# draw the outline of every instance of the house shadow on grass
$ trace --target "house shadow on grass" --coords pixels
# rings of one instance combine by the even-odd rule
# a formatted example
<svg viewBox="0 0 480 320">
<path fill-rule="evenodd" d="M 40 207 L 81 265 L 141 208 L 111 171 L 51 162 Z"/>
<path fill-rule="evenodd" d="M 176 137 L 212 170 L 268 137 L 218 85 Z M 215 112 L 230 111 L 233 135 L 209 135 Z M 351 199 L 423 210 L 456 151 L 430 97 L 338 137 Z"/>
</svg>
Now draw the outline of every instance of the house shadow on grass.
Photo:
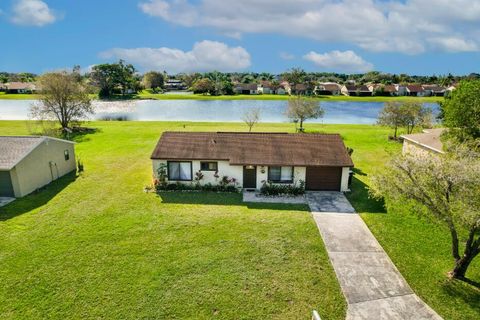
<svg viewBox="0 0 480 320">
<path fill-rule="evenodd" d="M 364 182 L 360 180 L 353 176 L 352 184 L 350 188 L 352 191 L 349 193 L 347 193 L 347 197 L 350 202 L 354 208 L 356 212 L 361 213 L 386 213 L 385 204 L 383 200 L 378 200 L 374 199 L 369 196 L 368 187 Z"/>
<path fill-rule="evenodd" d="M 17 199 L 4 207 L 0 207 L 0 222 L 9 220 L 23 214 L 42 206 L 49 202 L 53 198 L 70 184 L 76 180 L 76 172 L 72 172 L 35 191 L 32 193 L 22 198 Z"/>
<path fill-rule="evenodd" d="M 238 206 L 246 207 L 250 209 L 277 210 L 285 210 L 290 211 L 294 210 L 299 211 L 309 211 L 308 206 L 303 204 L 292 204 L 270 203 L 260 203 L 242 202 L 242 193 L 226 193 L 204 192 L 160 192 L 156 195 L 161 199 L 163 203 L 170 204 L 181 204 L 204 205 Z"/>
</svg>

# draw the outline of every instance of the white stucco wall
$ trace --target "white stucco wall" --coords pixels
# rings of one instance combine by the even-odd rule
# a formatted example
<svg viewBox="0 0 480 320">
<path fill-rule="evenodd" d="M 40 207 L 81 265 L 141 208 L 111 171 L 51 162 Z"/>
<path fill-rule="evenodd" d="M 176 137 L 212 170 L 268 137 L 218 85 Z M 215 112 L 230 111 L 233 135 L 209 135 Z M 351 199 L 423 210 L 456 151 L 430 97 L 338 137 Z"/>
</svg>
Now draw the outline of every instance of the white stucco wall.
<svg viewBox="0 0 480 320">
<path fill-rule="evenodd" d="M 194 179 L 196 172 L 200 171 L 200 162 L 218 162 L 218 173 L 219 178 L 214 177 L 216 171 L 202 171 L 204 177 L 201 182 L 202 185 L 207 183 L 216 184 L 221 180 L 223 176 L 227 176 L 230 178 L 235 178 L 237 181 L 237 186 L 241 187 L 243 184 L 243 166 L 231 166 L 228 161 L 204 160 L 201 161 L 197 160 L 174 160 L 177 161 L 181 161 L 192 162 L 192 179 Z M 157 171 L 161 164 L 167 164 L 167 160 L 152 160 L 153 168 L 153 175 L 158 178 Z M 191 181 L 179 181 L 182 183 L 191 183 Z"/>
<path fill-rule="evenodd" d="M 343 167 L 342 170 L 341 184 L 341 188 L 340 190 L 341 192 L 345 192 L 350 191 L 349 188 L 348 184 L 349 176 L 351 168 L 349 167 Z"/>
<path fill-rule="evenodd" d="M 74 147 L 73 143 L 63 141 L 55 139 L 46 139 L 30 153 L 11 170 L 12 183 L 14 191 L 16 197 L 22 197 L 40 188 L 70 172 L 76 170 L 76 164 Z M 69 150 L 69 160 L 65 161 L 64 150 Z"/>
<path fill-rule="evenodd" d="M 235 178 L 237 181 L 237 186 L 243 187 L 243 166 L 230 165 L 228 161 L 204 160 L 201 161 L 197 160 L 174 160 L 177 161 L 183 161 L 192 162 L 192 178 L 196 177 L 194 173 L 200 171 L 200 162 L 207 162 L 209 161 L 218 163 L 218 174 L 219 178 L 214 177 L 215 171 L 202 171 L 204 177 L 201 182 L 201 184 L 208 184 L 206 183 L 217 184 L 223 176 L 227 176 L 230 178 Z M 257 176 L 256 183 L 257 189 L 260 189 L 263 184 L 268 178 L 268 166 L 257 166 Z M 298 185 L 300 180 L 305 181 L 306 169 L 305 167 L 294 167 L 294 182 Z M 152 160 L 153 172 L 154 177 L 158 178 L 157 171 L 161 164 L 167 164 L 167 160 Z M 179 182 L 188 184 L 193 181 L 181 181 Z"/>
<path fill-rule="evenodd" d="M 436 155 L 440 154 L 438 152 L 413 142 L 406 139 L 404 139 L 402 148 L 402 152 L 405 156 L 405 154 L 417 155 L 426 156 Z"/>
<path fill-rule="evenodd" d="M 263 181 L 267 181 L 268 179 L 268 166 L 257 166 L 257 189 L 261 188 L 263 184 Z M 306 167 L 294 167 L 294 185 L 296 182 L 297 186 L 300 180 L 301 180 L 305 181 Z"/>
</svg>

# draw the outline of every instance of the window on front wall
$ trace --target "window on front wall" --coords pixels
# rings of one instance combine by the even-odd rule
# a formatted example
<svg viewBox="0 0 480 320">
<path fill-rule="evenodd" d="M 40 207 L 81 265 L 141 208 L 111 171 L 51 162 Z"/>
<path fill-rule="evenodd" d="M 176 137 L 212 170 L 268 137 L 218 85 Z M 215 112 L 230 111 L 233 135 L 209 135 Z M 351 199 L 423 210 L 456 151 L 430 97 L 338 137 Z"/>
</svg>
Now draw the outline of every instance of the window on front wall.
<svg viewBox="0 0 480 320">
<path fill-rule="evenodd" d="M 172 181 L 191 181 L 192 179 L 192 163 L 190 162 L 181 162 L 175 161 L 173 162 L 168 162 L 168 179 Z"/>
<path fill-rule="evenodd" d="M 64 153 L 65 162 L 66 161 L 68 161 L 70 157 L 69 156 L 69 150 L 65 150 Z"/>
<path fill-rule="evenodd" d="M 286 183 L 290 183 L 293 182 L 293 167 L 289 166 L 271 166 L 273 167 L 269 167 L 268 174 L 268 180 L 274 182 Z"/>
<path fill-rule="evenodd" d="M 201 162 L 201 171 L 217 171 L 218 169 L 218 163 L 216 162 Z"/>
</svg>

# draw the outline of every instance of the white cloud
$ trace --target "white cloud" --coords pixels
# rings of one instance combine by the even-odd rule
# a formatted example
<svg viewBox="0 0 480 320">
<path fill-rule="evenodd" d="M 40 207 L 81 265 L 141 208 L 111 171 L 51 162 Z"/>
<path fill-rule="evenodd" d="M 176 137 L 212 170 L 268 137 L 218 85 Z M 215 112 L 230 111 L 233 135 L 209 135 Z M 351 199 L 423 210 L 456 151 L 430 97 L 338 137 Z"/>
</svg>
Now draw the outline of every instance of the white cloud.
<svg viewBox="0 0 480 320">
<path fill-rule="evenodd" d="M 469 40 L 465 40 L 459 37 L 445 37 L 441 38 L 432 38 L 427 40 L 433 45 L 440 50 L 450 52 L 461 52 L 478 51 L 479 47 L 478 44 L 473 41 Z"/>
<path fill-rule="evenodd" d="M 303 58 L 313 63 L 317 66 L 322 68 L 327 71 L 349 72 L 354 73 L 356 72 L 361 73 L 373 70 L 373 64 L 366 61 L 351 50 L 343 51 L 334 50 L 334 51 L 329 52 L 321 54 L 316 52 L 312 51 L 307 54 L 303 56 Z"/>
<path fill-rule="evenodd" d="M 279 55 L 281 59 L 286 60 L 291 60 L 295 59 L 295 55 L 292 54 L 287 52 L 280 52 Z"/>
<path fill-rule="evenodd" d="M 311 38 L 320 41 L 349 43 L 370 51 L 399 52 L 415 54 L 430 50 L 465 51 L 478 50 L 477 36 L 480 31 L 480 2 L 468 0 L 438 0 L 434 3 L 422 0 L 393 0 L 387 1 L 365 0 L 241 0 L 143 0 L 138 6 L 148 15 L 160 18 L 171 23 L 188 27 L 206 27 L 213 28 L 224 34 L 233 34 L 237 37 L 242 33 L 277 33 L 291 36 Z M 455 48 L 429 39 L 449 39 L 453 35 L 465 44 Z"/>
<path fill-rule="evenodd" d="M 116 48 L 101 53 L 101 57 L 108 59 L 114 58 L 119 59 L 123 59 L 130 63 L 140 66 L 143 70 L 165 70 L 172 73 L 185 72 L 197 72 L 217 70 L 220 71 L 235 71 L 247 68 L 251 65 L 250 54 L 242 47 L 229 47 L 225 43 L 205 40 L 200 42 L 195 43 L 191 51 L 184 51 L 179 49 L 163 47 L 159 48 L 134 48 L 130 49 Z"/>
<path fill-rule="evenodd" d="M 55 22 L 59 17 L 44 1 L 38 0 L 17 0 L 14 4 L 12 9 L 13 15 L 11 21 L 16 24 L 20 25 L 41 27 Z"/>
</svg>

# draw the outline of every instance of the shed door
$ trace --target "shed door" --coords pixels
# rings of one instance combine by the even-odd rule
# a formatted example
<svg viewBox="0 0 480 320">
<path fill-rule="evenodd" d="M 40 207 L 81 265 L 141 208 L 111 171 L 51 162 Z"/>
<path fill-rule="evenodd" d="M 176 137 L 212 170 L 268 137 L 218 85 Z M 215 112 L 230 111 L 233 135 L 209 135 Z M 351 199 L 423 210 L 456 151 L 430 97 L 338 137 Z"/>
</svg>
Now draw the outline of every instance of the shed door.
<svg viewBox="0 0 480 320">
<path fill-rule="evenodd" d="M 340 191 L 341 185 L 342 167 L 306 167 L 306 189 L 314 191 Z"/>
<path fill-rule="evenodd" d="M 14 193 L 12 184 L 11 179 L 10 172 L 8 171 L 0 171 L 0 197 L 14 197 Z"/>
</svg>

